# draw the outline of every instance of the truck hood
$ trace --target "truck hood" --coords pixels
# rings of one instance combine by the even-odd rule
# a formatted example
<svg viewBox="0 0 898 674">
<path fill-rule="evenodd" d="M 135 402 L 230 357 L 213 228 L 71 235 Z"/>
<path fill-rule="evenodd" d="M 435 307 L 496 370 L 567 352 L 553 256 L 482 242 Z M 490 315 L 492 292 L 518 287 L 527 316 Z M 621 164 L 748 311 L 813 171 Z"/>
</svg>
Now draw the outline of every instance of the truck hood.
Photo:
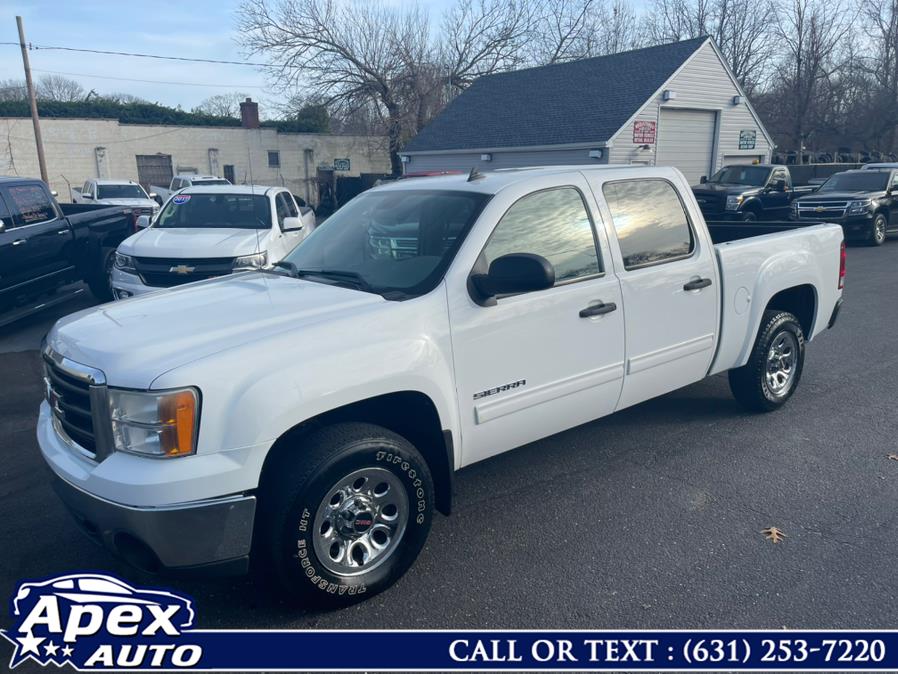
<svg viewBox="0 0 898 674">
<path fill-rule="evenodd" d="M 762 188 L 756 186 L 720 183 L 707 183 L 694 186 L 691 188 L 694 194 L 699 195 L 745 195 L 759 193 Z"/>
<path fill-rule="evenodd" d="M 125 254 L 142 257 L 182 258 L 187 259 L 237 257 L 267 250 L 270 230 L 233 229 L 229 228 L 165 228 L 149 227 L 131 236 L 120 244 L 119 251 Z"/>
<path fill-rule="evenodd" d="M 146 208 L 151 209 L 158 208 L 158 204 L 154 201 L 150 199 L 134 198 L 119 198 L 115 199 L 100 199 L 93 203 L 115 206 L 123 206 L 137 208 Z"/>
<path fill-rule="evenodd" d="M 819 191 L 798 199 L 798 201 L 812 201 L 816 202 L 837 201 L 872 199 L 879 199 L 885 197 L 885 192 L 881 191 L 865 192 L 830 191 L 822 192 Z"/>
<path fill-rule="evenodd" d="M 59 320 L 47 336 L 47 344 L 62 356 L 105 372 L 109 385 L 146 390 L 159 375 L 196 360 L 254 340 L 260 340 L 286 330 L 294 331 L 299 342 L 304 328 L 316 323 L 340 317 L 367 307 L 385 306 L 389 303 L 379 295 L 262 272 L 248 272 L 196 283 L 178 289 L 154 293 L 81 311 Z"/>
</svg>

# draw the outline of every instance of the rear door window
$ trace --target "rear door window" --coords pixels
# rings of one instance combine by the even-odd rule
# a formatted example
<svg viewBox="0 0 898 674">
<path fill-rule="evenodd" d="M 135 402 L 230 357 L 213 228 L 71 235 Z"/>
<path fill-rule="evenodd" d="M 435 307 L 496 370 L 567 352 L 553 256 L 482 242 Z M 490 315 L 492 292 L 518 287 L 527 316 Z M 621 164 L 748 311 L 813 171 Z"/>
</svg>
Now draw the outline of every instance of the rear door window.
<svg viewBox="0 0 898 674">
<path fill-rule="evenodd" d="M 605 183 L 603 190 L 617 235 L 625 269 L 630 270 L 689 257 L 695 248 L 695 239 L 685 209 L 675 189 L 669 182 L 659 179 L 649 179 Z"/>
<path fill-rule="evenodd" d="M 33 184 L 8 187 L 7 193 L 17 226 L 25 226 L 54 220 L 57 216 L 52 202 L 47 191 L 40 185 Z"/>
</svg>

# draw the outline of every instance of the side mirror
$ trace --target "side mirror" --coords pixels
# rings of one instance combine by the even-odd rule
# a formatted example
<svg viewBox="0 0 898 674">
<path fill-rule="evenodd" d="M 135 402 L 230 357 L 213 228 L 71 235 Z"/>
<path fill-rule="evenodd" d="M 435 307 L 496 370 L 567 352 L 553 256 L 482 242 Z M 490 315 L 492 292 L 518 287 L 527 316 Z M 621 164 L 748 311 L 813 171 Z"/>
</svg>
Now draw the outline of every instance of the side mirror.
<svg viewBox="0 0 898 674">
<path fill-rule="evenodd" d="M 91 200 L 94 198 L 89 194 L 82 194 L 82 198 L 85 200 Z"/>
<path fill-rule="evenodd" d="M 154 192 L 150 192 L 148 195 L 150 199 L 157 199 L 158 195 Z"/>
<path fill-rule="evenodd" d="M 523 253 L 514 253 L 499 257 L 491 263 L 487 274 L 476 274 L 471 277 L 471 281 L 478 294 L 485 300 L 501 295 L 524 293 L 551 288 L 555 282 L 555 270 L 551 263 L 544 257 L 535 254 Z"/>
<path fill-rule="evenodd" d="M 55 198 L 58 197 L 58 193 L 56 190 L 52 190 L 51 188 L 50 192 L 51 196 Z"/>
<path fill-rule="evenodd" d="M 708 180 L 707 176 L 706 175 L 702 175 L 700 178 L 700 184 L 706 184 Z"/>
<path fill-rule="evenodd" d="M 779 191 L 781 192 L 786 190 L 786 180 L 781 179 L 774 181 L 771 188 L 775 191 Z"/>
<path fill-rule="evenodd" d="M 135 225 L 138 230 L 148 228 L 150 225 L 150 216 L 146 215 L 141 215 L 136 219 Z"/>
<path fill-rule="evenodd" d="M 6 228 L 6 226 L 5 222 L 1 219 L 0 220 L 0 233 L 1 233 L 5 232 Z"/>
<path fill-rule="evenodd" d="M 304 225 L 302 219 L 298 217 L 285 217 L 283 221 L 282 227 L 284 231 L 294 231 L 301 230 Z"/>
</svg>

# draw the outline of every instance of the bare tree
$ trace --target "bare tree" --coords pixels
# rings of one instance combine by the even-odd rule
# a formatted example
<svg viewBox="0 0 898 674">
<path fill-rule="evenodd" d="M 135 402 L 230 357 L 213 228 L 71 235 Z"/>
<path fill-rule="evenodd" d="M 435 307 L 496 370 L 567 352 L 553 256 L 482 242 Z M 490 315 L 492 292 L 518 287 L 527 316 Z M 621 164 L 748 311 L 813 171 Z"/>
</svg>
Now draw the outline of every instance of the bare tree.
<svg viewBox="0 0 898 674">
<path fill-rule="evenodd" d="M 10 79 L 0 80 L 0 101 L 22 101 L 27 100 L 27 88 L 24 80 Z"/>
<path fill-rule="evenodd" d="M 537 64 L 548 64 L 586 58 L 596 55 L 596 45 L 602 17 L 600 12 L 601 0 L 571 0 L 567 2 L 555 2 L 551 0 L 543 4 L 534 22 L 529 47 L 532 53 L 531 58 Z"/>
<path fill-rule="evenodd" d="M 618 53 L 643 46 L 643 39 L 638 28 L 639 24 L 636 14 L 627 0 L 612 0 L 610 4 L 602 7 L 601 19 L 594 52 L 599 55 L 604 55 Z"/>
<path fill-rule="evenodd" d="M 83 87 L 76 81 L 63 76 L 49 74 L 51 75 L 45 75 L 39 79 L 36 85 L 36 95 L 39 100 L 49 101 L 64 102 L 80 101 L 84 99 L 86 93 Z"/>
<path fill-rule="evenodd" d="M 224 93 L 214 95 L 205 99 L 193 108 L 192 112 L 196 113 L 222 117 L 240 117 L 240 102 L 245 100 L 249 96 L 244 93 Z"/>
</svg>

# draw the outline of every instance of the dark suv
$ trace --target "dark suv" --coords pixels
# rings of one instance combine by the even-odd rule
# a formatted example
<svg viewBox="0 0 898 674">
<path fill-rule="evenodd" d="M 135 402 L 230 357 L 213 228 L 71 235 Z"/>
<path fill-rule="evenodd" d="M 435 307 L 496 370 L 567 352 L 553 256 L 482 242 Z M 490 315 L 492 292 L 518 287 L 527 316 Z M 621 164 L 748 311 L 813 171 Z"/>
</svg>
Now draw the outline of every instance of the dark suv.
<svg viewBox="0 0 898 674">
<path fill-rule="evenodd" d="M 840 224 L 843 228 L 846 240 L 864 242 L 870 245 L 882 245 L 889 233 L 898 232 L 898 170 L 892 169 L 881 170 L 865 169 L 841 172 L 833 175 L 813 194 L 796 199 L 792 204 L 792 218 L 799 220 L 816 220 Z"/>
</svg>

